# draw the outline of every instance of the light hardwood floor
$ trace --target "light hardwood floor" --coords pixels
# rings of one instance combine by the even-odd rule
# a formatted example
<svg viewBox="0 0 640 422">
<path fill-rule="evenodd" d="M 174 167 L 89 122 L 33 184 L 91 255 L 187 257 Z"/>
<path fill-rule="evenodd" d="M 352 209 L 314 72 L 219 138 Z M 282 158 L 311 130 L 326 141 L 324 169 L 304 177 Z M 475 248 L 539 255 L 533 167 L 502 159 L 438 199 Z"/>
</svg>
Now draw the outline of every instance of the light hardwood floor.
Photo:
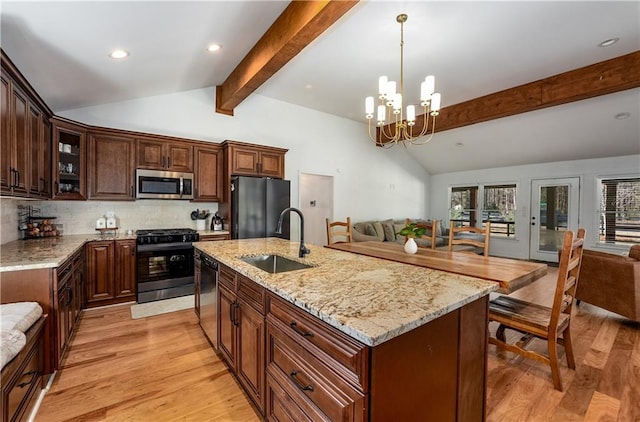
<svg viewBox="0 0 640 422">
<path fill-rule="evenodd" d="M 131 321 L 128 304 L 88 311 L 84 313 L 63 368 L 57 375 L 43 401 L 35 422 L 78 421 L 259 421 L 255 412 L 227 369 L 212 350 L 201 332 L 192 309 Z M 497 352 L 495 346 L 489 346 L 487 409 L 487 421 L 640 421 L 640 325 L 583 303 L 574 317 L 572 330 L 577 367 L 575 372 L 562 365 L 564 392 L 554 391 L 548 366 L 505 352 Z M 556 270 L 551 269 L 548 276 L 518 291 L 512 295 L 549 304 Z M 533 346 L 544 348 L 544 343 L 538 342 Z"/>
</svg>

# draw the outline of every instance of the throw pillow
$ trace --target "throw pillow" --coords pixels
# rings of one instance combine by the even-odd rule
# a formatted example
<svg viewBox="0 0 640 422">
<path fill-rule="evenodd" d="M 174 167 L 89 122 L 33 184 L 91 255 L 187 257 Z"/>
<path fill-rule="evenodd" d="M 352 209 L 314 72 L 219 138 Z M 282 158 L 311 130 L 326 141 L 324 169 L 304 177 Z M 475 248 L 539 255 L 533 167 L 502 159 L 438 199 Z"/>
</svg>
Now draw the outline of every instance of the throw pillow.
<svg viewBox="0 0 640 422">
<path fill-rule="evenodd" d="M 366 224 L 365 227 L 364 234 L 372 236 L 377 236 L 377 234 L 373 226 L 373 224 L 369 223 L 370 224 Z"/>
<path fill-rule="evenodd" d="M 383 227 L 381 222 L 377 221 L 376 220 L 373 224 L 374 230 L 375 228 L 376 235 L 380 241 L 384 241 L 385 239 L 385 235 Z"/>
<path fill-rule="evenodd" d="M 382 221 L 383 230 L 384 230 L 385 241 L 395 241 L 395 237 L 394 224 L 393 219 L 389 219 L 389 220 Z"/>
</svg>

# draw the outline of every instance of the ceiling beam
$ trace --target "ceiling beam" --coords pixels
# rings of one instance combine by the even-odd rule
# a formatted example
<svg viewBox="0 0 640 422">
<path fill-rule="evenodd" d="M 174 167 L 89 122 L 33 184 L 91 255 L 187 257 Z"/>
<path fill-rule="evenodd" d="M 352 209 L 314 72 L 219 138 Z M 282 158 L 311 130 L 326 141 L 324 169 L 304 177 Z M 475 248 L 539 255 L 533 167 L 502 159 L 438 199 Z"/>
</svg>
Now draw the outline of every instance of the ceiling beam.
<svg viewBox="0 0 640 422">
<path fill-rule="evenodd" d="M 233 116 L 233 109 L 237 106 L 295 56 L 354 6 L 359 1 L 292 1 L 235 69 L 231 73 L 222 85 L 216 86 L 216 112 Z"/>
<path fill-rule="evenodd" d="M 435 133 L 500 118 L 595 97 L 634 88 L 640 87 L 640 50 L 632 53 L 529 83 L 442 108 L 436 119 Z M 425 114 L 416 116 L 415 128 L 422 127 Z M 378 128 L 378 138 L 383 144 L 390 140 L 382 136 Z"/>
</svg>

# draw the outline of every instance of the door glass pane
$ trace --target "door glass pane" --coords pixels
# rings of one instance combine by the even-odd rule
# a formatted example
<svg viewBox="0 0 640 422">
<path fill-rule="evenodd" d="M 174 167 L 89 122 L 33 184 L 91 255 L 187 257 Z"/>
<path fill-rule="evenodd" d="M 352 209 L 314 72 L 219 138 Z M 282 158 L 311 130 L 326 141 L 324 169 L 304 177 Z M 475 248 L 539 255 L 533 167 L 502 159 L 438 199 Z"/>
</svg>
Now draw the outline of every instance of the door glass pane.
<svg viewBox="0 0 640 422">
<path fill-rule="evenodd" d="M 539 246 L 541 251 L 556 251 L 561 248 L 564 233 L 567 229 L 567 221 L 569 206 L 569 186 L 565 185 L 563 186 L 544 186 L 540 188 L 539 220 Z"/>
</svg>

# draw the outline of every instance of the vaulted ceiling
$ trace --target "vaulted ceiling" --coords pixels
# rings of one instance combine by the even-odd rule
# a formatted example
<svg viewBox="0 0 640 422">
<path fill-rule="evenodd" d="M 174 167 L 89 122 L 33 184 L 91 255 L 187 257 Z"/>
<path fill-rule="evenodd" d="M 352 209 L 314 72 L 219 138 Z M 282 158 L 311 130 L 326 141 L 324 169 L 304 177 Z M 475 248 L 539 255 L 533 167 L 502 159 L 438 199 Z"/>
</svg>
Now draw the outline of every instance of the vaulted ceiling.
<svg viewBox="0 0 640 422">
<path fill-rule="evenodd" d="M 527 91 L 507 91 L 509 95 L 495 93 L 640 51 L 640 1 L 541 2 L 438 2 L 370 1 L 350 5 L 318 2 L 296 7 L 307 12 L 286 13 L 288 2 L 219 2 L 20 2 L 2 1 L 1 46 L 55 112 L 92 105 L 217 85 L 219 97 L 227 100 L 217 108 L 228 113 L 247 96 L 256 93 L 364 123 L 364 96 L 377 94 L 377 76 L 399 77 L 399 25 L 394 18 L 401 12 L 409 15 L 405 28 L 405 99 L 418 102 L 419 82 L 428 74 L 434 74 L 444 107 L 438 121 L 445 127 L 455 121 L 466 125 L 437 133 L 429 144 L 411 149 L 412 155 L 431 173 L 552 161 L 640 154 L 640 83 L 638 53 L 622 65 L 597 68 L 581 80 L 582 73 L 571 73 L 561 82 L 577 93 L 599 91 L 596 96 L 575 96 L 567 103 L 540 109 Z M 106 56 L 116 46 L 131 51 L 129 59 L 117 62 Z M 206 53 L 205 47 L 215 41 L 223 46 L 217 54 Z M 620 39 L 610 47 L 598 47 L 603 40 Z M 504 109 L 518 109 L 512 117 Z M 625 120 L 614 117 L 629 113 Z"/>
</svg>

